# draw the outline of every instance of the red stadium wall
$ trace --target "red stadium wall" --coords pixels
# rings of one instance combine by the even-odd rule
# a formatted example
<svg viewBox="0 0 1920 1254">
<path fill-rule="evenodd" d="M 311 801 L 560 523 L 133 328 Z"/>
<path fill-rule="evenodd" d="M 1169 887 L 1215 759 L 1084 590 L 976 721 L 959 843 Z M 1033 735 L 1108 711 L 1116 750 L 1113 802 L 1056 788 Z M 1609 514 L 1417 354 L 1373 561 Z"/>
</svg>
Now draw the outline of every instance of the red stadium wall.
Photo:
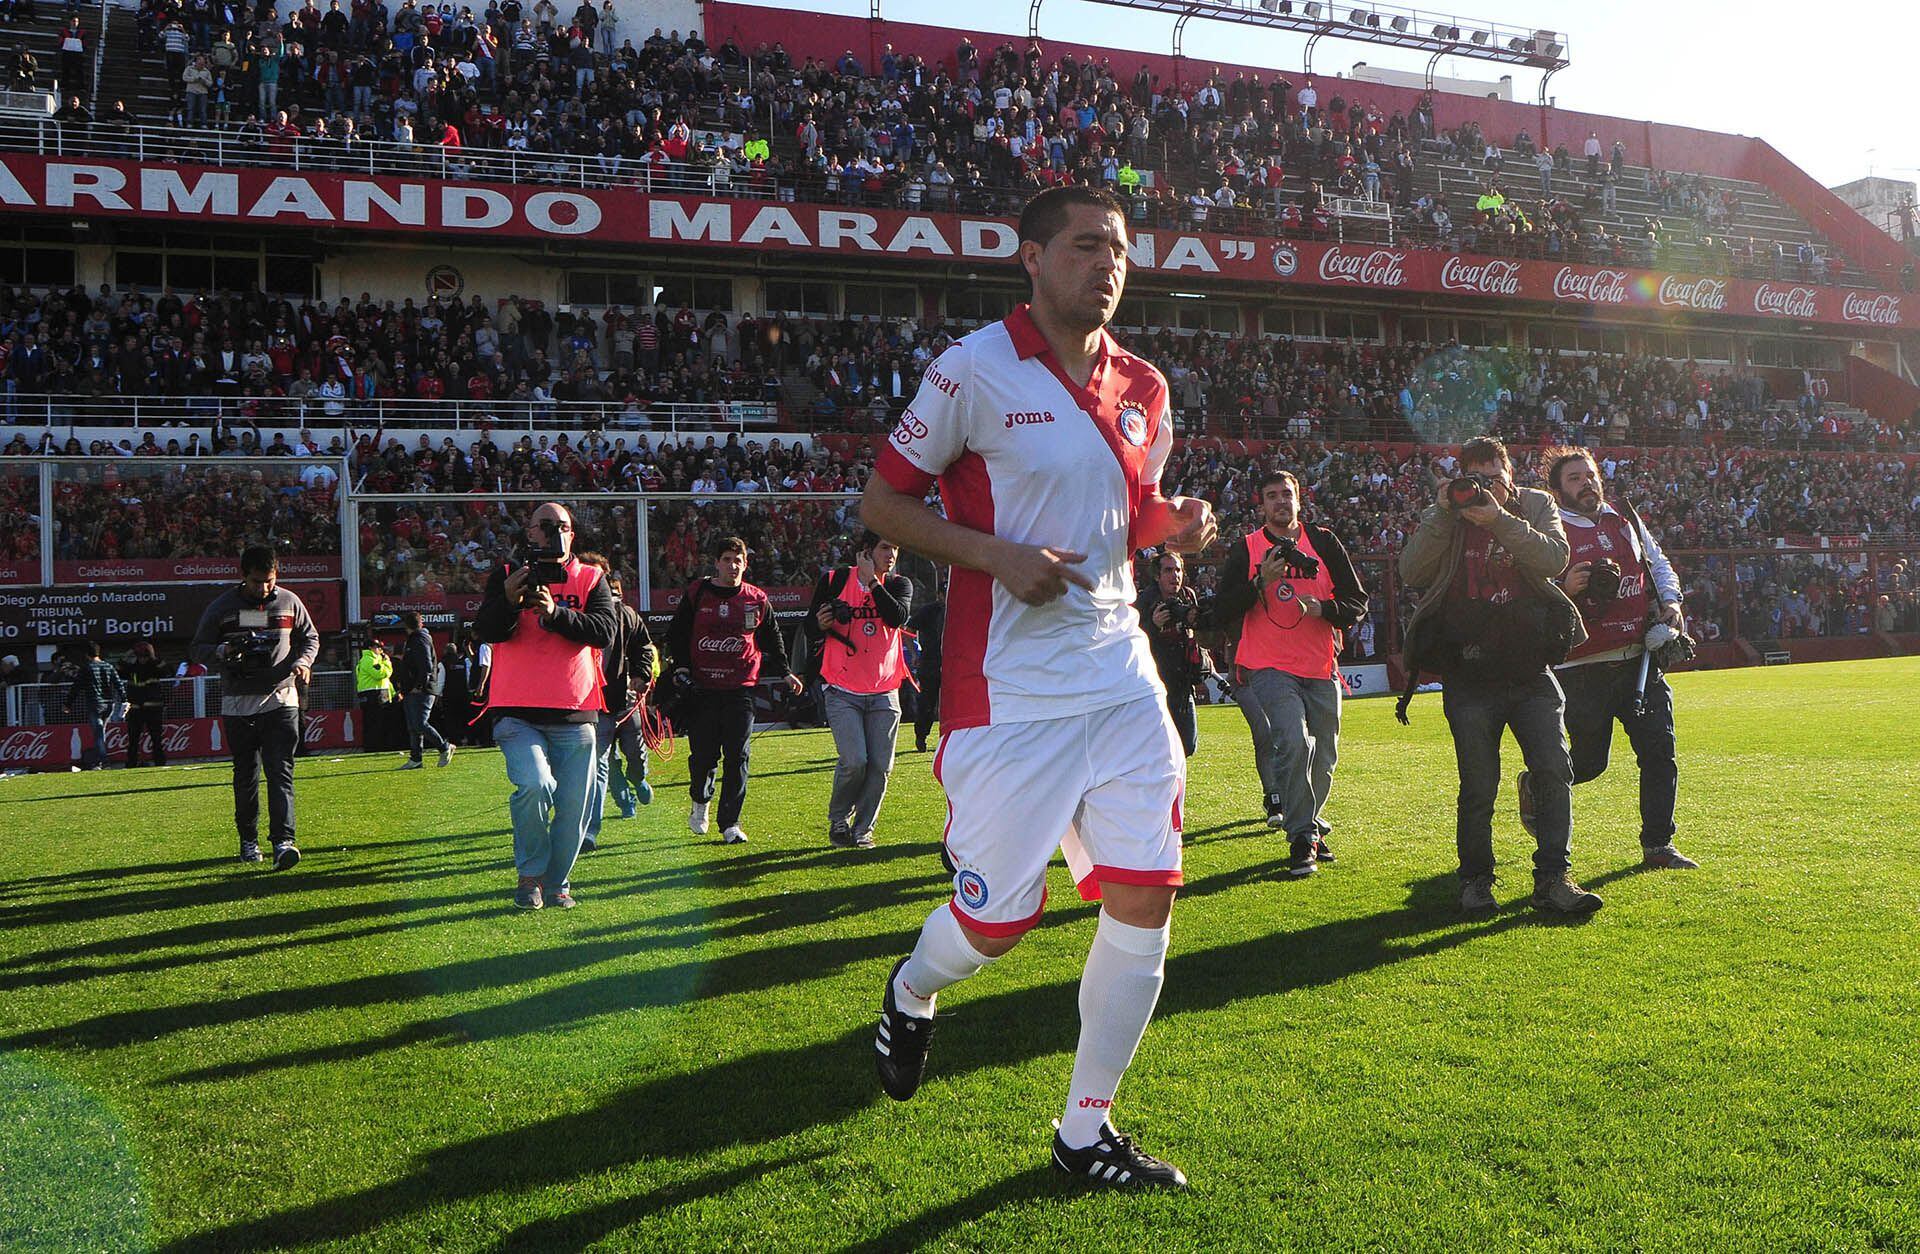
<svg viewBox="0 0 1920 1254">
<path fill-rule="evenodd" d="M 1920 411 L 1920 388 L 1860 357 L 1850 355 L 1845 364 L 1846 396 L 1850 403 L 1865 410 L 1877 420 L 1904 426 Z"/>
<path fill-rule="evenodd" d="M 1577 160 L 1589 132 L 1597 132 L 1604 146 L 1620 140 L 1631 164 L 1750 180 L 1770 188 L 1869 273 L 1892 274 L 1910 259 L 1895 243 L 1761 140 L 1681 126 L 1446 93 L 1435 93 L 1435 125 L 1447 130 L 1473 120 L 1504 146 L 1522 128 L 1549 147 L 1564 143 Z M 704 5 L 708 39 L 715 44 L 730 36 L 749 53 L 762 43 L 781 43 L 797 62 L 809 56 L 834 60 L 851 48 L 871 73 L 885 44 L 951 69 L 960 37 L 970 38 L 986 59 L 1004 43 L 1025 48 L 1025 36 L 731 3 L 711 0 Z M 1143 63 L 1164 84 L 1197 84 L 1216 68 L 1229 77 L 1240 72 L 1271 78 L 1277 71 L 1298 84 L 1303 77 L 1295 66 L 1252 66 L 1090 45 L 1042 37 L 1047 54 L 1109 59 L 1124 85 Z M 1324 102 L 1337 92 L 1377 104 L 1384 113 L 1411 112 L 1421 95 L 1420 91 L 1315 72 L 1314 79 Z"/>
</svg>

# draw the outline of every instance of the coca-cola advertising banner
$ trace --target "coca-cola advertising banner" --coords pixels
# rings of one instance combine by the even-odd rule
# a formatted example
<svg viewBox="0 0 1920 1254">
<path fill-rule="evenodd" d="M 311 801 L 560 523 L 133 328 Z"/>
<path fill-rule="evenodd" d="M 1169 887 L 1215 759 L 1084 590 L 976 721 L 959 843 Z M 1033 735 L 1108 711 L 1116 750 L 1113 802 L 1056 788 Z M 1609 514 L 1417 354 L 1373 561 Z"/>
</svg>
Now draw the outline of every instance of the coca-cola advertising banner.
<svg viewBox="0 0 1920 1254">
<path fill-rule="evenodd" d="M 770 201 L 639 195 L 625 189 L 559 189 L 355 175 L 50 158 L 31 154 L 0 155 L 0 212 L 279 227 L 431 234 L 440 245 L 508 239 L 555 239 L 594 243 L 860 255 L 878 259 L 1010 261 L 1018 247 L 1015 225 L 1006 219 Z M 1379 293 L 1441 294 L 1579 306 L 1602 316 L 1618 310 L 1683 311 L 1707 315 L 1779 318 L 1860 328 L 1920 327 L 1916 297 L 1774 281 L 1712 279 L 1643 270 L 1498 260 L 1407 249 L 1147 229 L 1135 234 L 1129 254 L 1134 268 L 1188 279 L 1208 276 L 1273 285 Z"/>
<path fill-rule="evenodd" d="M 155 585 L 119 587 L 42 587 L 0 590 L 0 651 L 14 644 L 49 644 L 87 640 L 107 642 L 190 638 L 207 606 L 227 589 L 224 585 Z M 341 631 L 344 621 L 344 584 L 336 580 L 323 582 L 297 582 L 284 585 L 302 600 L 319 632 Z"/>
<path fill-rule="evenodd" d="M 237 556 L 170 558 L 105 558 L 54 561 L 54 574 L 56 583 L 113 583 L 179 581 L 237 581 L 240 575 Z M 340 578 L 341 558 L 337 555 L 286 555 L 279 558 L 279 576 L 283 581 Z"/>
<path fill-rule="evenodd" d="M 0 770 L 62 770 L 84 762 L 91 748 L 91 730 L 73 723 L 0 728 Z M 170 720 L 163 724 L 162 740 L 168 761 L 227 757 L 229 750 L 221 720 L 213 717 Z M 304 748 L 309 752 L 352 748 L 355 744 L 354 712 L 327 710 L 308 713 L 304 729 Z M 127 761 L 127 726 L 123 721 L 106 725 L 106 759 L 115 766 Z M 142 743 L 142 761 L 150 761 L 151 745 Z"/>
</svg>

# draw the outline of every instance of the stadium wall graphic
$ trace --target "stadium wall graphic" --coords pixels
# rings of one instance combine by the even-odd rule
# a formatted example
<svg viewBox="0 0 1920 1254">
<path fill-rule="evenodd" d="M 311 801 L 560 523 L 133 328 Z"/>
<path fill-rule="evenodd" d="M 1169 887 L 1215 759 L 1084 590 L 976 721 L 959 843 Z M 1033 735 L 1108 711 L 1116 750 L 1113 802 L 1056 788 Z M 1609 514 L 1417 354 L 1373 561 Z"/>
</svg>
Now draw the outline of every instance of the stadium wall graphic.
<svg viewBox="0 0 1920 1254">
<path fill-rule="evenodd" d="M 567 239 L 600 245 L 697 247 L 910 260 L 1008 261 L 1016 250 L 1015 225 L 1007 219 L 734 199 L 651 196 L 620 189 L 559 189 L 332 174 L 58 159 L 13 153 L 0 157 L 0 213 L 77 213 L 92 218 L 433 234 L 444 240 Z M 1920 328 L 1920 296 L 1796 283 L 1705 277 L 1658 271 L 1499 259 L 1405 248 L 1152 230 L 1136 234 L 1130 256 L 1135 268 L 1156 273 L 1371 294 L 1424 294 L 1572 307 L 1597 317 L 1626 312 L 1753 318 L 1881 330 Z"/>
</svg>

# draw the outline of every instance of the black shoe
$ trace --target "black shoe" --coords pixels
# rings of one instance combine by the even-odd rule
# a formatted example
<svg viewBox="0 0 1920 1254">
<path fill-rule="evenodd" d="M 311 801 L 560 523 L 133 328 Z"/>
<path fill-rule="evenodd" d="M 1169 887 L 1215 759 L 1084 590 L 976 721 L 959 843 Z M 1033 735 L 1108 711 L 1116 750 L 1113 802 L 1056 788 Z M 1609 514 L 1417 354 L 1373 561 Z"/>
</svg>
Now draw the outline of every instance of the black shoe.
<svg viewBox="0 0 1920 1254">
<path fill-rule="evenodd" d="M 302 855 L 292 841 L 288 841 L 275 844 L 273 855 L 273 869 L 277 871 L 292 869 L 299 861 Z"/>
<path fill-rule="evenodd" d="M 1316 853 L 1317 838 L 1311 836 L 1291 838 L 1290 842 L 1289 877 L 1301 878 L 1315 874 L 1317 860 Z"/>
<path fill-rule="evenodd" d="M 1097 1183 L 1122 1187 L 1157 1187 L 1186 1188 L 1188 1182 L 1183 1172 L 1175 1166 L 1146 1154 L 1137 1148 L 1128 1137 L 1115 1131 L 1110 1124 L 1104 1126 L 1100 1139 L 1084 1150 L 1067 1147 L 1057 1131 L 1053 1142 L 1051 1161 L 1054 1169 Z"/>
<path fill-rule="evenodd" d="M 831 828 L 829 834 L 829 842 L 831 846 L 841 848 L 855 848 L 855 840 L 849 829 Z"/>
<path fill-rule="evenodd" d="M 1316 862 L 1330 864 L 1338 861 L 1323 837 L 1315 836 L 1315 844 Z"/>
<path fill-rule="evenodd" d="M 1276 795 L 1270 795 L 1264 801 L 1265 821 L 1268 828 L 1277 830 L 1284 826 L 1284 816 L 1280 798 Z"/>
<path fill-rule="evenodd" d="M 925 1061 L 934 1025 L 932 1018 L 921 1018 L 907 1014 L 897 1007 L 894 991 L 894 981 L 907 959 L 903 957 L 895 964 L 888 977 L 875 1044 L 877 1069 L 883 1088 L 894 1100 L 905 1101 L 914 1096 L 924 1076 Z"/>
</svg>

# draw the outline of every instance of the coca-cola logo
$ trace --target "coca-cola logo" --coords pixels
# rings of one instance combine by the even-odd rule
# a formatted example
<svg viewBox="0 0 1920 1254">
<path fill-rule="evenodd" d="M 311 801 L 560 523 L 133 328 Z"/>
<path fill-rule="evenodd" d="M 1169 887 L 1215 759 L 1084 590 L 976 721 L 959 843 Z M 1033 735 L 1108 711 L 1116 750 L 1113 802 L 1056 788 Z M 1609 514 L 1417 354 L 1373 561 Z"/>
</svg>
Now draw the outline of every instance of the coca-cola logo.
<svg viewBox="0 0 1920 1254">
<path fill-rule="evenodd" d="M 43 729 L 35 730 L 13 730 L 0 739 L 0 765 L 45 761 L 51 753 L 51 732 Z"/>
<path fill-rule="evenodd" d="M 193 748 L 192 737 L 192 724 L 188 722 L 163 723 L 162 742 L 165 752 L 170 755 L 186 755 Z M 125 753 L 127 746 L 127 727 L 125 723 L 109 723 L 106 730 L 105 750 L 111 757 Z"/>
<path fill-rule="evenodd" d="M 1319 263 L 1319 275 L 1323 281 L 1355 284 L 1375 287 L 1398 288 L 1406 285 L 1405 254 L 1387 249 L 1374 249 L 1365 253 L 1349 253 L 1337 246 L 1322 254 Z"/>
<path fill-rule="evenodd" d="M 1881 325 L 1898 325 L 1901 320 L 1900 297 L 1886 294 L 1872 295 L 1849 291 L 1843 298 L 1842 313 L 1843 320 Z"/>
<path fill-rule="evenodd" d="M 1623 270 L 1603 269 L 1589 272 L 1577 270 L 1570 266 L 1562 266 L 1556 273 L 1552 288 L 1555 299 L 1583 301 L 1594 304 L 1620 304 L 1628 301 L 1627 272 Z"/>
<path fill-rule="evenodd" d="M 1727 302 L 1725 280 L 1699 278 L 1683 281 L 1672 275 L 1662 277 L 1657 292 L 1657 301 L 1663 306 L 1717 312 L 1725 309 Z"/>
<path fill-rule="evenodd" d="M 697 644 L 701 652 L 723 655 L 740 655 L 744 653 L 745 645 L 745 638 L 739 636 L 702 638 Z"/>
<path fill-rule="evenodd" d="M 1762 283 L 1753 294 L 1754 312 L 1782 317 L 1810 319 L 1816 317 L 1817 293 L 1813 287 L 1798 286 L 1778 289 L 1769 283 Z"/>
<path fill-rule="evenodd" d="M 1458 256 L 1447 258 L 1442 268 L 1440 279 L 1443 288 L 1471 292 L 1485 295 L 1518 296 L 1520 289 L 1520 268 L 1518 262 L 1497 260 L 1471 264 Z"/>
</svg>

